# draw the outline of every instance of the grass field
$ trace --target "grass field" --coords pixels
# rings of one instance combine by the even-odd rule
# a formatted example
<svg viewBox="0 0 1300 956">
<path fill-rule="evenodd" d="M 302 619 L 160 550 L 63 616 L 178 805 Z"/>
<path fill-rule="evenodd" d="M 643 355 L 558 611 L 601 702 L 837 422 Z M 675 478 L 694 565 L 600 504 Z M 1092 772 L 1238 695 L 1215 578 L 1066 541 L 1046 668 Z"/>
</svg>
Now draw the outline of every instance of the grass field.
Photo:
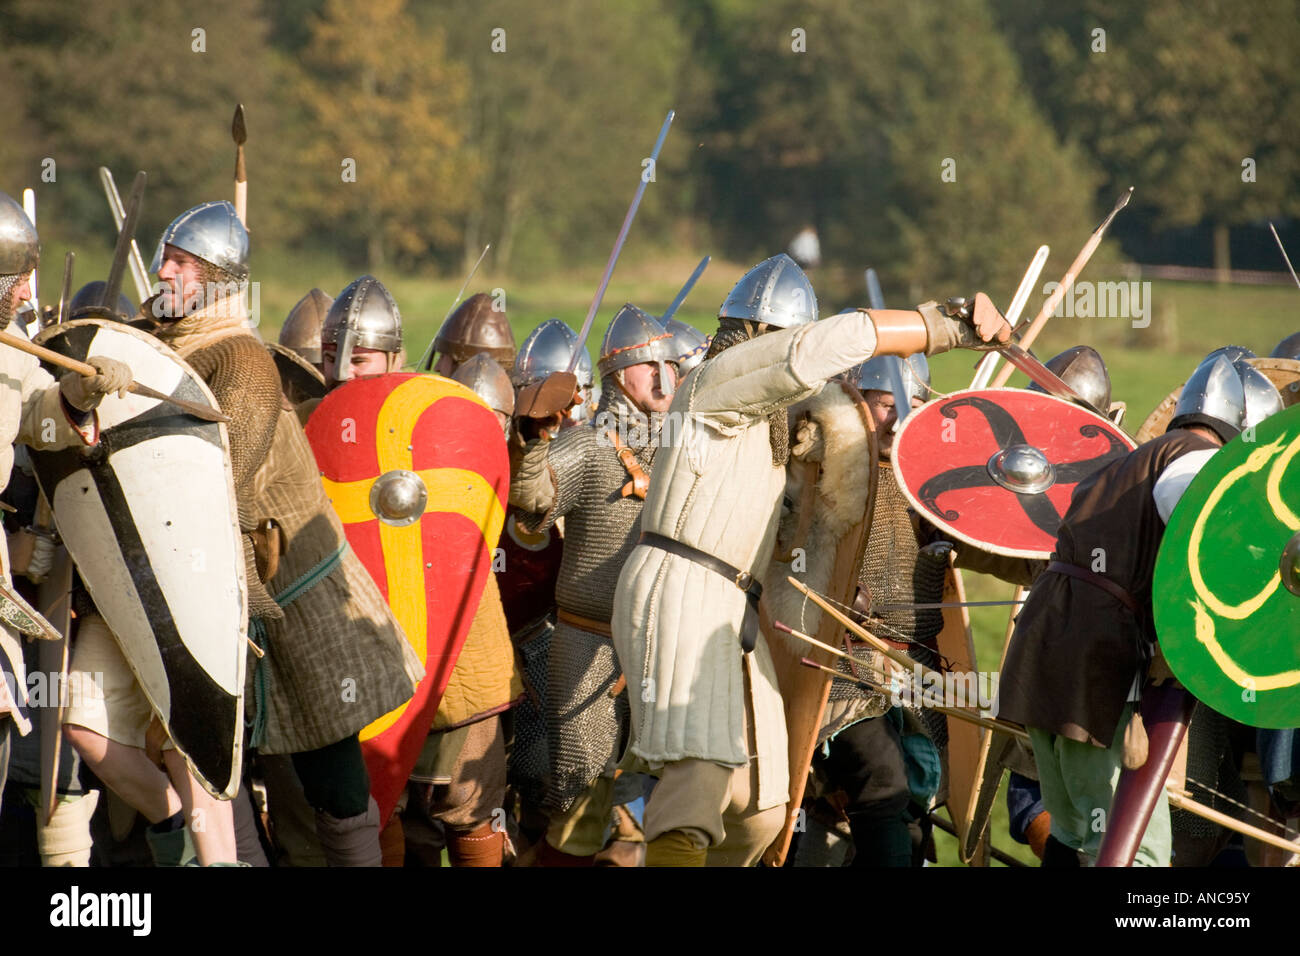
<svg viewBox="0 0 1300 956">
<path fill-rule="evenodd" d="M 1138 330 L 1128 319 L 1052 319 L 1033 350 L 1044 359 L 1070 346 L 1086 342 L 1100 349 L 1112 372 L 1114 398 L 1128 404 L 1127 429 L 1133 433 L 1159 401 L 1182 382 L 1202 355 L 1221 344 L 1236 343 L 1266 355 L 1281 338 L 1300 328 L 1300 295 L 1290 287 L 1219 287 L 1205 284 L 1153 282 L 1150 289 L 1151 323 Z M 488 275 L 479 275 L 466 293 L 504 289 L 506 308 L 518 342 L 538 323 L 553 316 L 579 328 L 599 278 L 599 269 L 591 268 L 519 285 Z M 336 295 L 354 276 L 329 259 L 284 257 L 272 265 L 258 264 L 253 277 L 259 281 L 263 336 L 272 340 L 289 308 L 314 285 Z M 629 300 L 655 313 L 663 310 L 697 262 L 692 256 L 640 266 L 625 260 L 608 291 L 587 345 L 594 357 L 607 322 L 621 304 Z M 402 309 L 409 361 L 415 361 L 436 332 L 460 284 L 460 278 L 438 279 L 380 274 Z M 706 331 L 713 331 L 717 308 L 745 266 L 713 262 L 678 316 Z M 997 669 L 1007 616 L 1004 608 L 974 608 L 972 614 L 979 669 Z M 961 351 L 936 358 L 933 363 L 934 387 L 943 392 L 968 386 L 976 356 Z M 1005 801 L 998 797 L 991 830 L 996 845 L 1026 862 L 1036 862 L 1027 848 L 1009 841 Z M 1012 586 L 977 575 L 966 576 L 969 600 L 1008 599 Z M 935 831 L 941 865 L 957 865 L 954 839 Z M 820 303 L 823 316 L 849 305 L 865 305 L 865 295 L 851 295 L 840 301 Z M 1031 318 L 1044 296 L 1034 296 L 1024 311 Z M 93 262 L 79 279 L 100 274 Z M 1003 305 L 1010 295 L 992 290 L 995 300 Z M 1009 384 L 1026 384 L 1018 373 Z M 937 297 L 955 290 L 933 290 Z M 45 278 L 47 290 L 58 284 Z M 1058 266 L 1050 262 L 1046 275 Z"/>
</svg>

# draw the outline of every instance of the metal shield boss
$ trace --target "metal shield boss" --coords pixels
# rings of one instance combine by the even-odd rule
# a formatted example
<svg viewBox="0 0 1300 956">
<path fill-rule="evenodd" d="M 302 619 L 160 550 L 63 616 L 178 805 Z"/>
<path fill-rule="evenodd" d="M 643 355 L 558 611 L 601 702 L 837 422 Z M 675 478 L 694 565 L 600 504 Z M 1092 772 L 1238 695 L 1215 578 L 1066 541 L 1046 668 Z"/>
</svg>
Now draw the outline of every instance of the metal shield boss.
<svg viewBox="0 0 1300 956">
<path fill-rule="evenodd" d="M 176 746 L 206 789 L 218 797 L 237 793 L 243 737 L 243 699 L 247 622 L 243 550 L 236 507 L 228 437 L 225 425 L 202 421 L 154 398 L 107 395 L 98 406 L 99 443 L 53 451 L 32 448 L 35 475 L 53 510 L 56 525 L 93 601 L 113 633 L 136 679 Z M 177 398 L 218 407 L 206 385 L 175 353 L 148 334 L 110 320 L 84 319 L 48 327 L 37 340 L 48 348 L 81 361 L 94 354 L 125 361 L 137 382 Z"/>
<path fill-rule="evenodd" d="M 489 573 L 503 524 L 508 493 L 509 467 L 505 441 L 496 416 L 469 388 L 441 376 L 400 373 L 351 381 L 332 390 L 310 417 L 305 431 L 320 468 L 325 491 L 344 526 L 349 544 L 370 573 L 427 671 L 410 701 L 363 729 L 360 735 L 373 793 L 382 810 L 393 806 L 417 760 L 470 627 Z"/>
<path fill-rule="evenodd" d="M 1168 522 L 1153 574 L 1154 619 L 1162 650 L 1175 676 L 1196 697 L 1226 716 L 1253 727 L 1281 729 L 1300 726 L 1300 648 L 1295 639 L 1300 613 L 1300 409 L 1292 406 L 1228 443 L 1207 462 L 1188 487 Z"/>
<path fill-rule="evenodd" d="M 906 418 L 895 439 L 892 463 L 900 486 L 921 517 L 955 537 L 987 551 L 1010 556 L 1045 559 L 1053 552 L 1059 527 L 1075 486 L 1094 472 L 1135 448 L 1132 440 L 1108 420 L 1068 401 L 1019 388 L 959 391 L 929 403 Z"/>
</svg>

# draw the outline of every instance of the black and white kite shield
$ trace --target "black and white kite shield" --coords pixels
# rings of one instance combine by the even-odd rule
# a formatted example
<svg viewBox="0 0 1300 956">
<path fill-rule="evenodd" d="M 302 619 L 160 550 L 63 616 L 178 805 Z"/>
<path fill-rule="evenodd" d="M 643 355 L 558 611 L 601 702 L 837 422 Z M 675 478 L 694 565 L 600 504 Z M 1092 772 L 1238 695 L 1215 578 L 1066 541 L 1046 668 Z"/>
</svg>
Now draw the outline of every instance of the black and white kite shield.
<svg viewBox="0 0 1300 956">
<path fill-rule="evenodd" d="M 99 404 L 99 443 L 54 451 L 32 450 L 35 471 L 63 539 L 96 606 L 115 635 L 131 669 L 163 725 L 202 783 L 216 797 L 231 797 L 237 792 L 241 759 L 247 621 L 243 550 L 236 508 L 229 442 L 225 424 L 203 421 L 159 400 L 129 393 L 123 398 L 110 394 Z M 217 408 L 215 399 L 199 376 L 170 349 L 143 331 L 102 319 L 87 319 L 50 326 L 38 339 L 46 347 L 82 362 L 94 354 L 126 362 L 137 381 L 169 396 Z"/>
</svg>

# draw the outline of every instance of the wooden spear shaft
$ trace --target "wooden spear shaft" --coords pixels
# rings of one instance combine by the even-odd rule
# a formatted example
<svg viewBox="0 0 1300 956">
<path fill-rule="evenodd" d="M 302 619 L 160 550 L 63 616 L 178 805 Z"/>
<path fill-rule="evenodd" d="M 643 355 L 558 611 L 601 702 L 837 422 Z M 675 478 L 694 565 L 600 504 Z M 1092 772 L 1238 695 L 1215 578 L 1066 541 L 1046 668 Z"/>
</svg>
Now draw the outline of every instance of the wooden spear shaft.
<svg viewBox="0 0 1300 956">
<path fill-rule="evenodd" d="M 966 709 L 941 705 L 930 705 L 922 702 L 921 707 L 992 730 L 1008 734 L 1029 743 L 1027 732 L 1004 722 L 982 717 Z M 847 675 L 807 658 L 801 658 L 801 664 L 825 672 L 837 679 L 869 685 L 871 689 L 886 693 L 890 689 L 865 678 L 857 678 Z M 888 677 L 878 670 L 874 672 Z M 869 669 L 859 661 L 859 665 Z"/>
<path fill-rule="evenodd" d="M 1018 343 L 1021 348 L 1027 350 L 1069 290 L 1100 244 L 1106 230 L 1115 217 L 1128 203 L 1134 189 L 1130 186 L 1119 198 L 1111 211 L 1093 233 L 1065 274 L 1057 288 L 1045 302 L 1036 316 L 1026 328 Z M 996 375 L 990 387 L 1003 387 L 1015 370 L 1014 366 L 1008 363 Z"/>
<path fill-rule="evenodd" d="M 54 365 L 88 377 L 98 375 L 97 370 L 91 365 L 53 351 L 7 332 L 0 331 L 0 344 L 7 345 Z M 170 396 L 133 381 L 128 387 L 129 392 L 169 403 L 196 417 L 215 422 L 230 422 L 229 417 L 214 408 Z"/>
<path fill-rule="evenodd" d="M 1300 842 L 1288 841 L 1282 837 L 1238 820 L 1195 801 L 1185 792 L 1168 789 L 1167 794 L 1170 806 L 1186 811 L 1261 842 L 1292 853 L 1300 853 Z"/>
</svg>

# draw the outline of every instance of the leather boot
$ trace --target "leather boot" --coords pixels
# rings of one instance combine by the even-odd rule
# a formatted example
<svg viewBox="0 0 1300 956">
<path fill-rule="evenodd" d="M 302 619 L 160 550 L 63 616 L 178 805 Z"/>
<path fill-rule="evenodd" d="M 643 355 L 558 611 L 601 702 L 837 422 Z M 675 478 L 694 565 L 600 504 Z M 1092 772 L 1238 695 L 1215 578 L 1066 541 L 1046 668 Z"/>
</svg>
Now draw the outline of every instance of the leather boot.
<svg viewBox="0 0 1300 956">
<path fill-rule="evenodd" d="M 328 866 L 375 867 L 383 866 L 379 838 L 379 814 L 376 802 L 371 798 L 366 813 L 343 819 L 336 818 L 322 810 L 315 811 L 316 829 Z"/>
<path fill-rule="evenodd" d="M 707 862 L 708 847 L 697 847 L 690 834 L 682 830 L 669 830 L 646 844 L 645 867 L 705 867 Z"/>
<path fill-rule="evenodd" d="M 1079 853 L 1054 837 L 1049 835 L 1046 840 L 1042 860 L 1042 867 L 1080 867 Z"/>
<path fill-rule="evenodd" d="M 588 867 L 592 866 L 594 862 L 594 856 L 579 856 L 566 853 L 553 847 L 544 838 L 537 846 L 537 851 L 532 865 L 542 867 L 560 867 L 565 868 Z"/>
<path fill-rule="evenodd" d="M 450 832 L 447 848 L 450 864 L 455 867 L 502 867 L 505 845 L 505 831 L 495 829 L 493 823 L 489 821 L 468 832 Z"/>
<path fill-rule="evenodd" d="M 400 816 L 395 814 L 386 827 L 380 832 L 379 839 L 383 867 L 403 867 L 405 862 L 405 831 Z"/>
</svg>

